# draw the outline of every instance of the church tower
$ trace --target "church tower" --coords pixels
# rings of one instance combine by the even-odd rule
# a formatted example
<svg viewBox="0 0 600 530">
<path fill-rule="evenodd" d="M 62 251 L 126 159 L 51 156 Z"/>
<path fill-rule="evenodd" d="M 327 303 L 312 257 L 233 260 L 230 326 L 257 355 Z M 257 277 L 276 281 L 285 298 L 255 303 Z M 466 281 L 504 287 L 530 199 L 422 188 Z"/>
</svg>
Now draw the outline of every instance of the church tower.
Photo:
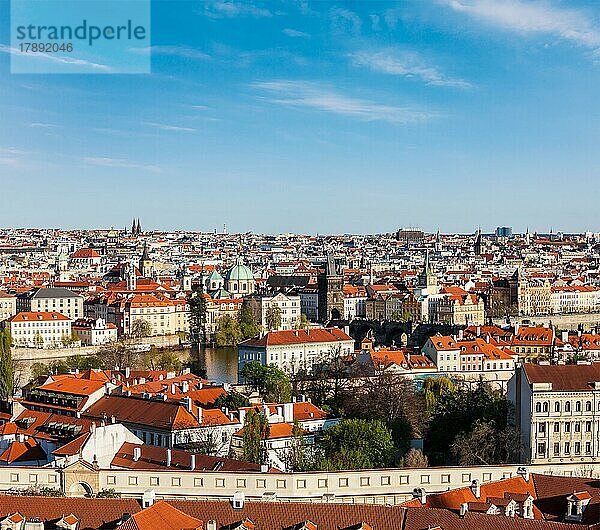
<svg viewBox="0 0 600 530">
<path fill-rule="evenodd" d="M 439 253 L 440 252 L 442 251 L 442 247 L 440 234 L 439 229 L 437 230 L 435 241 L 435 251 Z"/>
<path fill-rule="evenodd" d="M 482 254 L 482 238 L 481 231 L 480 227 L 477 231 L 474 246 L 474 253 L 478 256 Z"/>
<path fill-rule="evenodd" d="M 148 250 L 147 243 L 145 243 L 142 255 L 139 262 L 139 269 L 143 278 L 150 278 L 152 275 L 152 268 L 153 268 L 151 259 L 150 259 Z"/>
<path fill-rule="evenodd" d="M 318 291 L 318 316 L 320 322 L 327 322 L 330 320 L 337 320 L 345 318 L 344 317 L 343 274 L 339 273 L 334 257 L 328 254 L 324 272 L 319 273 L 317 277 Z"/>
<path fill-rule="evenodd" d="M 131 291 L 135 291 L 137 288 L 137 277 L 135 268 L 133 264 L 127 263 L 125 266 L 125 277 L 127 288 L 127 290 Z"/>
<path fill-rule="evenodd" d="M 429 257 L 429 250 L 426 250 L 424 265 L 422 270 L 418 277 L 418 288 L 420 291 L 422 296 L 437 294 L 437 278 L 432 269 L 430 264 Z"/>
</svg>

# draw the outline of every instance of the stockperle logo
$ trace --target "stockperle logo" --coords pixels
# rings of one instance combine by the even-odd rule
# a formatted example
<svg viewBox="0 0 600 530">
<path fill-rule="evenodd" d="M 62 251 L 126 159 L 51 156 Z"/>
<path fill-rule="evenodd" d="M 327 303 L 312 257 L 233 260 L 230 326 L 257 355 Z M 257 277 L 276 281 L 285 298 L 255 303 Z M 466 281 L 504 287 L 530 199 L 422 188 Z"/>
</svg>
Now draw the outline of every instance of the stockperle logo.
<svg viewBox="0 0 600 530">
<path fill-rule="evenodd" d="M 81 74 L 150 73 L 150 0 L 11 0 L 11 72 L 17 74 L 22 73 L 57 74 L 72 73 Z"/>
</svg>

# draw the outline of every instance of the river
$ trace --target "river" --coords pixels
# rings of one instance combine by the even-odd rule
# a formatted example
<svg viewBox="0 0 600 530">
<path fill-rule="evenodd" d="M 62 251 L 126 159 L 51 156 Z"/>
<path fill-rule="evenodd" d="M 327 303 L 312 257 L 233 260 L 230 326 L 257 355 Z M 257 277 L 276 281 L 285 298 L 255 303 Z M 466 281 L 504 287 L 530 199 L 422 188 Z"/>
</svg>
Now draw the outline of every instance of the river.
<svg viewBox="0 0 600 530">
<path fill-rule="evenodd" d="M 200 367 L 206 371 L 206 378 L 210 381 L 214 381 L 218 383 L 224 383 L 237 384 L 238 380 L 238 372 L 237 351 L 235 347 L 201 347 L 197 353 L 194 349 L 189 349 L 181 353 L 180 358 L 182 361 L 197 360 Z"/>
</svg>

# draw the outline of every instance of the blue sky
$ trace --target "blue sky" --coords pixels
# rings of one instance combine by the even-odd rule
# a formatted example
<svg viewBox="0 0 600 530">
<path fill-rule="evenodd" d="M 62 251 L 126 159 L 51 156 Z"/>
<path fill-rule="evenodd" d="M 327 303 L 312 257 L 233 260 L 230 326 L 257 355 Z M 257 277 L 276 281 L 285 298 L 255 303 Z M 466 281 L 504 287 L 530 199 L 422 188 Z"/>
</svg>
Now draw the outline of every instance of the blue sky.
<svg viewBox="0 0 600 530">
<path fill-rule="evenodd" d="M 467 232 L 509 224 L 518 230 L 600 231 L 597 213 L 600 183 L 600 7 L 594 1 L 458 0 L 406 0 L 399 2 L 302 2 L 156 1 L 152 3 L 152 50 L 131 49 L 131 53 L 151 53 L 152 73 L 136 75 L 10 75 L 9 1 L 0 0 L 0 226 L 110 227 L 130 225 L 132 216 L 140 217 L 146 228 L 212 230 L 226 223 L 231 231 L 326 233 L 386 232 L 404 226 Z"/>
</svg>

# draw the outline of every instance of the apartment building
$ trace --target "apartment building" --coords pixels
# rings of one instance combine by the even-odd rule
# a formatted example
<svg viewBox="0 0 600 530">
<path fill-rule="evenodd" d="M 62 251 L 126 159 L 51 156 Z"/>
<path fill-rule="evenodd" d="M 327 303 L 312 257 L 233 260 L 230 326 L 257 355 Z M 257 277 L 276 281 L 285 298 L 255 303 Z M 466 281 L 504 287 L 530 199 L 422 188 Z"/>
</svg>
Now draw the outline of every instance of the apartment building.
<svg viewBox="0 0 600 530">
<path fill-rule="evenodd" d="M 35 312 L 20 312 L 4 321 L 4 329 L 8 329 L 12 337 L 14 345 L 20 347 L 26 347 L 47 348 L 60 347 L 64 338 L 71 336 L 71 319 L 61 313 L 53 311 L 48 312 L 40 311 Z"/>
<path fill-rule="evenodd" d="M 16 314 L 16 297 L 5 292 L 0 290 L 0 322 Z"/>
<path fill-rule="evenodd" d="M 517 425 L 521 431 L 523 451 L 522 458 L 524 462 L 539 463 L 566 463 L 579 462 L 584 463 L 597 462 L 600 457 L 600 363 L 593 363 L 573 365 L 525 364 L 518 369 L 508 385 L 508 398 L 515 406 Z"/>
<path fill-rule="evenodd" d="M 244 341 L 238 345 L 238 366 L 240 370 L 248 362 L 257 361 L 265 365 L 274 364 L 279 368 L 289 373 L 295 373 L 299 370 L 311 370 L 313 365 L 326 359 L 333 355 L 340 355 L 344 356 L 352 354 L 354 350 L 354 339 L 345 332 L 338 328 L 321 328 L 268 332 L 261 337 Z"/>
<path fill-rule="evenodd" d="M 21 294 L 17 296 L 16 307 L 18 312 L 58 312 L 66 316 L 71 320 L 75 320 L 84 316 L 83 305 L 84 297 L 73 292 L 68 289 L 60 287 L 52 287 L 48 288 L 37 288 Z"/>
</svg>

